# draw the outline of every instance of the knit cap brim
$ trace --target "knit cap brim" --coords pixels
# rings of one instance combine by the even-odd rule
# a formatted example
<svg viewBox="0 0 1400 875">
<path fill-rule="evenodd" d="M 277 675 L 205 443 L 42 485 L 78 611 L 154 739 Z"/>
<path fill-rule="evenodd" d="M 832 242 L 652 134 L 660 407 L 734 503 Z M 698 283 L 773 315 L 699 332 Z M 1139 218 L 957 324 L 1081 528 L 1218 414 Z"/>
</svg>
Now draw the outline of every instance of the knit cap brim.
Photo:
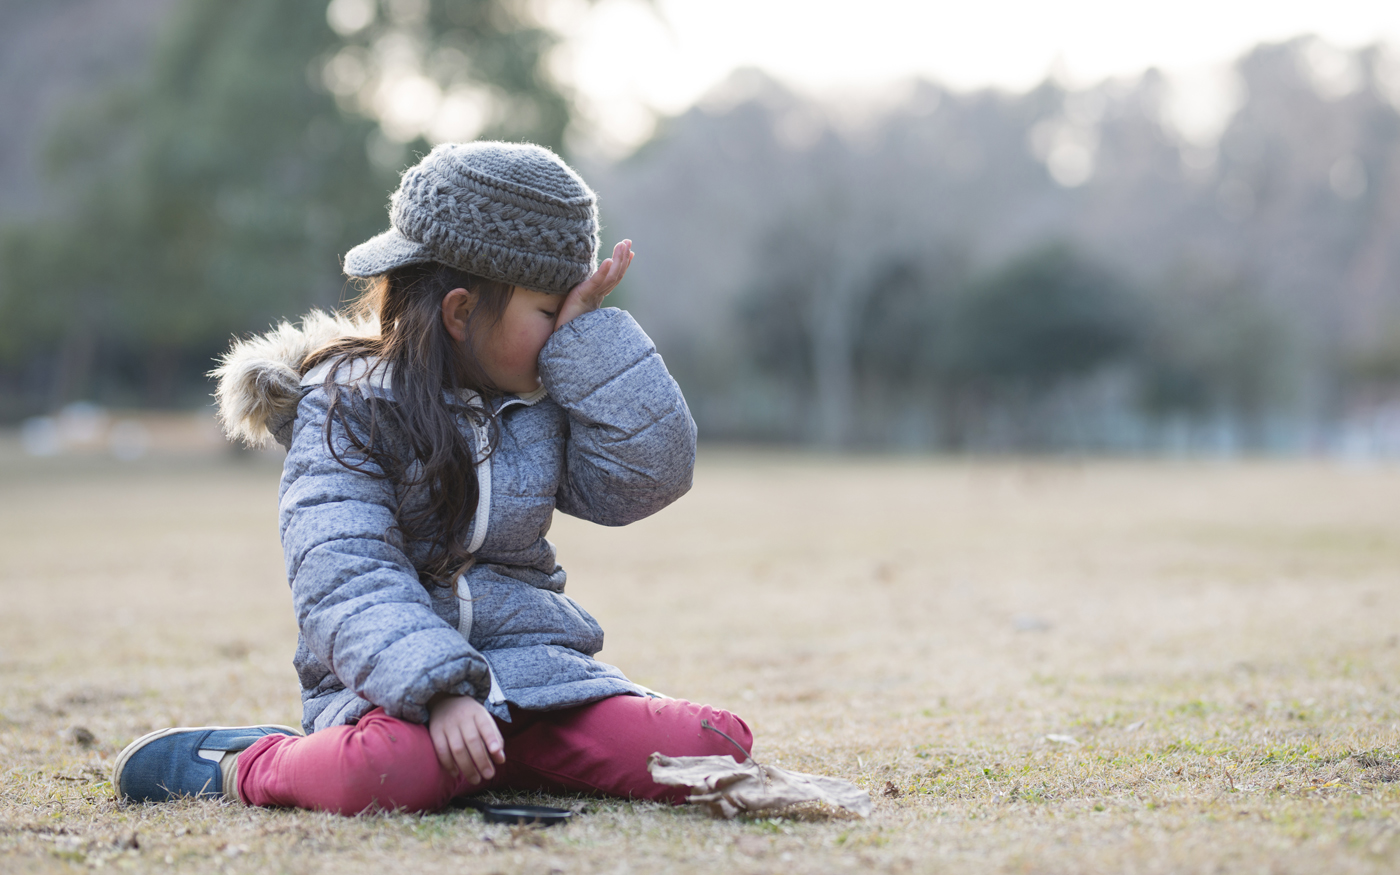
<svg viewBox="0 0 1400 875">
<path fill-rule="evenodd" d="M 395 228 L 390 229 L 351 249 L 344 258 L 344 271 L 348 276 L 360 278 L 375 276 L 403 266 L 432 262 L 434 258 L 427 248 L 407 238 Z"/>
</svg>

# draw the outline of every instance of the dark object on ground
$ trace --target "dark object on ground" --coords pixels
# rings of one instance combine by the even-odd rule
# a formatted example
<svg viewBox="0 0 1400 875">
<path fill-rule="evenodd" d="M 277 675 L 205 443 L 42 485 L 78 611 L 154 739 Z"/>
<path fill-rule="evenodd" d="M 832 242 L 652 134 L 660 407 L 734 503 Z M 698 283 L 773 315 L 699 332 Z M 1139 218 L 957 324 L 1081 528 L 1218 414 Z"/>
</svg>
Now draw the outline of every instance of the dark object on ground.
<svg viewBox="0 0 1400 875">
<path fill-rule="evenodd" d="M 75 725 L 68 730 L 67 736 L 70 741 L 82 747 L 87 748 L 92 746 L 96 740 L 94 734 L 87 728 L 79 725 Z"/>
<path fill-rule="evenodd" d="M 468 797 L 455 800 L 463 806 L 473 808 L 482 812 L 487 823 L 502 823 L 516 825 L 532 825 L 551 826 L 566 822 L 573 816 L 574 812 L 564 809 L 532 805 L 494 805 Z"/>
</svg>

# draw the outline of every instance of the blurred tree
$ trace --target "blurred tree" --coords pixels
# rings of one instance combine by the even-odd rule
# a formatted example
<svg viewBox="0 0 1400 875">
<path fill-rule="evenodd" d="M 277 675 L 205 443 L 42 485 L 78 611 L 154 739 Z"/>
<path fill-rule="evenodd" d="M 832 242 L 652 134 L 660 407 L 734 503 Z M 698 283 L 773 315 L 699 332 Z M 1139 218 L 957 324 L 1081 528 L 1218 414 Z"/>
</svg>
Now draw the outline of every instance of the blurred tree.
<svg viewBox="0 0 1400 875">
<path fill-rule="evenodd" d="M 828 189 L 802 212 L 795 210 L 782 218 L 769 232 L 765 252 L 749 294 L 740 299 L 739 312 L 742 328 L 757 366 L 781 380 L 804 397 L 811 422 L 794 423 L 813 443 L 838 448 L 847 442 L 856 399 L 852 357 L 855 319 L 870 289 L 868 279 L 862 275 L 867 262 L 842 251 L 842 230 L 850 225 L 850 207 Z"/>
<path fill-rule="evenodd" d="M 950 298 L 962 287 L 964 263 L 956 255 L 949 253 L 937 260 L 906 254 L 887 263 L 873 279 L 874 292 L 868 297 L 858 325 L 854 354 L 857 373 L 863 386 L 882 386 L 903 393 L 913 390 L 927 390 L 940 384 L 945 377 L 948 365 L 944 338 L 948 325 Z"/>
<path fill-rule="evenodd" d="M 990 383 L 1020 383 L 1042 390 L 1064 379 L 1081 376 L 1129 354 L 1141 332 L 1142 313 L 1124 281 L 1105 268 L 1090 261 L 1063 244 L 1053 244 L 1020 256 L 971 285 L 958 303 L 950 352 L 952 367 L 962 379 Z"/>
<path fill-rule="evenodd" d="M 385 138 L 373 144 L 385 159 L 394 157 L 395 144 L 406 144 L 420 137 L 432 142 L 471 140 L 478 137 L 512 140 L 527 139 L 562 151 L 564 134 L 571 115 L 568 99 L 546 70 L 546 56 L 558 38 L 529 15 L 529 5 L 511 0 L 331 0 L 325 16 L 342 43 L 317 61 L 321 81 L 344 110 L 378 120 Z"/>
<path fill-rule="evenodd" d="M 1199 276 L 1189 271 L 1174 272 L 1170 292 L 1156 296 L 1151 331 L 1144 339 L 1139 360 L 1143 383 L 1142 402 L 1147 412 L 1157 416 L 1185 415 L 1196 419 L 1222 415 L 1239 422 L 1246 443 L 1257 439 L 1263 416 L 1286 406 L 1298 383 L 1297 343 L 1286 320 L 1265 304 L 1251 288 L 1236 281 Z"/>
<path fill-rule="evenodd" d="M 954 448 L 983 445 L 986 441 L 1023 447 L 1056 445 L 1052 435 L 1074 425 L 1065 419 L 1074 415 L 1045 407 L 1059 393 L 1092 377 L 1108 365 L 1129 363 L 1144 331 L 1144 310 L 1127 281 L 1064 243 L 1051 243 L 1026 252 L 968 281 L 947 304 L 938 356 L 938 380 L 931 397 L 939 412 L 941 441 Z M 1000 438 L 989 438 L 996 421 L 1002 422 Z"/>
<path fill-rule="evenodd" d="M 1358 353 L 1347 363 L 1346 374 L 1350 381 L 1362 387 L 1377 388 L 1393 391 L 1400 387 L 1400 324 L 1392 324 L 1381 334 L 1379 339 Z"/>
<path fill-rule="evenodd" d="M 807 398 L 815 411 L 838 381 L 822 378 L 821 357 L 849 368 L 850 392 L 835 395 L 835 403 L 850 420 L 871 414 L 886 420 L 902 406 L 919 405 L 940 410 L 944 442 L 961 446 L 992 406 L 1020 406 L 1072 379 L 1083 377 L 1108 364 L 1129 361 L 1145 331 L 1145 312 L 1124 279 L 1061 244 L 1035 249 L 982 276 L 969 279 L 966 260 L 952 250 L 911 249 L 860 262 L 867 270 L 834 264 L 837 247 L 824 245 L 795 222 L 769 240 L 764 278 L 743 301 L 741 314 L 756 367 Z M 840 334 L 822 325 L 843 317 Z M 817 429 L 818 442 L 831 444 L 831 434 Z M 882 443 L 877 431 L 867 437 Z M 845 287 L 839 298 L 831 290 Z"/>
<path fill-rule="evenodd" d="M 176 11 L 143 81 L 114 88 L 90 105 L 75 107 L 53 137 L 47 163 L 53 191 L 66 204 L 59 220 L 9 229 L 0 243 L 0 354 L 11 368 L 38 361 L 50 373 L 48 405 L 94 394 L 93 373 L 136 379 L 147 403 L 171 403 L 185 390 L 203 389 L 202 373 L 231 332 L 256 329 L 314 306 L 333 306 L 344 294 L 336 256 L 386 226 L 385 203 L 398 171 L 438 133 L 529 138 L 558 148 L 569 116 L 567 100 L 543 70 L 551 35 L 506 0 L 337 0 L 330 5 L 259 0 L 184 0 Z M 486 95 L 464 110 L 466 89 Z"/>
<path fill-rule="evenodd" d="M 742 298 L 739 308 L 740 322 L 757 367 L 785 382 L 804 397 L 811 421 L 796 424 L 810 442 L 838 449 L 852 439 L 859 403 L 855 356 L 862 314 L 869 299 L 889 276 L 876 268 L 881 260 L 855 242 L 870 232 L 852 217 L 857 208 L 833 186 L 801 212 L 795 211 L 784 217 L 768 235 L 768 245 L 750 293 Z"/>
</svg>

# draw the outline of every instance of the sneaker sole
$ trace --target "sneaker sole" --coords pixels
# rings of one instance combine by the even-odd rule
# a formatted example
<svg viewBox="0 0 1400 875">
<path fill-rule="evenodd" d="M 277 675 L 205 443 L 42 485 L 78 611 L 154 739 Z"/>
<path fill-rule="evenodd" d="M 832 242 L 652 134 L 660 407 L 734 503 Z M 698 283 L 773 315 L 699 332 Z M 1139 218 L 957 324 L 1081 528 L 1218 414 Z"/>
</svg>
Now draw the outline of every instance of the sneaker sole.
<svg viewBox="0 0 1400 875">
<path fill-rule="evenodd" d="M 278 724 L 257 724 L 244 726 L 216 726 L 176 727 L 152 731 L 131 742 L 120 752 L 113 766 L 112 781 L 115 797 L 120 802 L 125 800 L 120 786 L 119 777 L 128 760 L 138 751 L 152 741 L 176 733 L 194 731 L 208 731 L 272 728 L 288 730 L 291 735 L 304 736 L 304 732 L 299 728 Z"/>
</svg>

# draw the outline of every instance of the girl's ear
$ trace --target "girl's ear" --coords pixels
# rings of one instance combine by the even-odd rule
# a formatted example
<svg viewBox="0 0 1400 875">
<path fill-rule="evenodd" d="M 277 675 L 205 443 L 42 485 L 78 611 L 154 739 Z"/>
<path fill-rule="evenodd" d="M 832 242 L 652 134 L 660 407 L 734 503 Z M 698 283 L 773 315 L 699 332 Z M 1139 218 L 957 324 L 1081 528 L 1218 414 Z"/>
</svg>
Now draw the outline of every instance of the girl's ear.
<svg viewBox="0 0 1400 875">
<path fill-rule="evenodd" d="M 459 343 L 465 343 L 467 338 L 467 321 L 479 298 L 478 292 L 456 287 L 444 297 L 442 304 L 442 318 L 444 326 L 452 337 Z"/>
</svg>

